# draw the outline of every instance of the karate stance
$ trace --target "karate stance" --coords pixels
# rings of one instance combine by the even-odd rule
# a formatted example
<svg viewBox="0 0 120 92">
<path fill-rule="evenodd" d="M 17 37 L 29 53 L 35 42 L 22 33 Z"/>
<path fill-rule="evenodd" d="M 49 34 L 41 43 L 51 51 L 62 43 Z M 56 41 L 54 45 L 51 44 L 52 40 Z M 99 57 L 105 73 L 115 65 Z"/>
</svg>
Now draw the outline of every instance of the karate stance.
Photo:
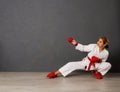
<svg viewBox="0 0 120 92">
<path fill-rule="evenodd" d="M 106 62 L 107 59 L 109 55 L 109 53 L 107 49 L 109 47 L 108 44 L 109 46 L 108 42 L 109 43 L 107 38 L 105 37 L 100 37 L 97 42 L 97 44 L 95 44 L 83 45 L 79 43 L 71 37 L 69 37 L 68 40 L 68 42 L 74 46 L 75 46 L 75 49 L 80 51 L 83 52 L 88 52 L 88 54 L 84 59 L 83 57 L 82 61 L 70 62 L 65 65 L 58 70 L 59 71 L 54 72 L 50 72 L 47 76 L 49 78 L 55 78 L 59 76 L 60 74 L 64 76 L 65 77 L 72 72 L 76 70 L 82 70 L 89 71 L 93 71 L 93 73 L 95 77 L 95 78 L 100 79 L 102 79 L 105 74 L 110 70 L 111 66 L 112 65 L 108 62 Z"/>
</svg>

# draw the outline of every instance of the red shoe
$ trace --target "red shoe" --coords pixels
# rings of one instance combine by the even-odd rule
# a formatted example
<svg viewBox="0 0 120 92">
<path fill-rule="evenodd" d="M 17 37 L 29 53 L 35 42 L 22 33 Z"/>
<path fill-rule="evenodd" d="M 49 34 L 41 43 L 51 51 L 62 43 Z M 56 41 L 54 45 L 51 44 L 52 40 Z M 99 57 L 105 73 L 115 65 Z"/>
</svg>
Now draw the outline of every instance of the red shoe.
<svg viewBox="0 0 120 92">
<path fill-rule="evenodd" d="M 102 79 L 103 77 L 100 72 L 95 71 L 94 74 L 94 75 L 96 78 L 97 79 Z"/>
<path fill-rule="evenodd" d="M 56 78 L 58 76 L 54 74 L 56 73 L 54 72 L 50 72 L 47 76 L 49 79 L 54 78 Z"/>
</svg>

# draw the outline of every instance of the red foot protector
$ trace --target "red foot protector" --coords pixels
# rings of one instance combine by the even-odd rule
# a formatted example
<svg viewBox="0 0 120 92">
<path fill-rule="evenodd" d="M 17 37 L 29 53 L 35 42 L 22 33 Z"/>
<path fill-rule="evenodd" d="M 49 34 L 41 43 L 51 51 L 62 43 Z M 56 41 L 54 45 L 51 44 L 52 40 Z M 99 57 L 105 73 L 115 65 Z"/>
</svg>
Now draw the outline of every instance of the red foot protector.
<svg viewBox="0 0 120 92">
<path fill-rule="evenodd" d="M 50 72 L 47 76 L 49 79 L 57 77 L 57 75 L 55 75 L 55 72 Z"/>
<path fill-rule="evenodd" d="M 103 78 L 101 74 L 101 73 L 96 71 L 95 73 L 94 71 L 94 75 L 96 79 L 102 79 Z"/>
</svg>

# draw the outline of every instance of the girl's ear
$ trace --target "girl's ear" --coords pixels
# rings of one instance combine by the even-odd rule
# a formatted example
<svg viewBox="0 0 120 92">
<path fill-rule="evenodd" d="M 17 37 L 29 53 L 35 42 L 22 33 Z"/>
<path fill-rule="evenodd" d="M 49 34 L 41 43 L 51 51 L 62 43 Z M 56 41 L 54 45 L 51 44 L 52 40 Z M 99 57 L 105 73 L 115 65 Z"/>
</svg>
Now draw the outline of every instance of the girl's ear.
<svg viewBox="0 0 120 92">
<path fill-rule="evenodd" d="M 108 45 L 108 43 L 106 43 L 105 42 L 104 47 Z"/>
<path fill-rule="evenodd" d="M 103 45 L 106 46 L 108 44 L 106 43 Z"/>
<path fill-rule="evenodd" d="M 107 41 L 104 45 L 105 49 L 108 45 L 108 44 Z"/>
</svg>

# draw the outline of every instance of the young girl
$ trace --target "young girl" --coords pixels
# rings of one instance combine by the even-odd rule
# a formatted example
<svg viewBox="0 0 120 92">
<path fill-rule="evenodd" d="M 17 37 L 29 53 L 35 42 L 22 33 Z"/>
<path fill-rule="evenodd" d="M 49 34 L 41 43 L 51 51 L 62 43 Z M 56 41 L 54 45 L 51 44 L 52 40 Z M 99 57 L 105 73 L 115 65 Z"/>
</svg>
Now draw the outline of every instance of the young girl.
<svg viewBox="0 0 120 92">
<path fill-rule="evenodd" d="M 109 53 L 107 49 L 109 44 L 107 43 L 109 43 L 106 37 L 100 37 L 97 42 L 97 44 L 95 44 L 83 45 L 77 42 L 77 41 L 70 37 L 69 39 L 68 37 L 68 42 L 74 46 L 75 46 L 75 49 L 83 52 L 88 52 L 88 55 L 83 59 L 81 60 L 83 61 L 71 62 L 70 62 L 65 65 L 58 70 L 59 71 L 49 73 L 47 76 L 49 78 L 55 78 L 59 76 L 57 75 L 61 75 L 60 74 L 64 76 L 65 77 L 72 72 L 79 69 L 81 70 L 92 71 L 93 69 L 94 73 L 93 71 L 95 78 L 100 79 L 102 79 L 104 75 L 108 72 L 111 67 L 111 65 L 108 61 L 107 63 L 106 61 L 109 55 Z"/>
</svg>

